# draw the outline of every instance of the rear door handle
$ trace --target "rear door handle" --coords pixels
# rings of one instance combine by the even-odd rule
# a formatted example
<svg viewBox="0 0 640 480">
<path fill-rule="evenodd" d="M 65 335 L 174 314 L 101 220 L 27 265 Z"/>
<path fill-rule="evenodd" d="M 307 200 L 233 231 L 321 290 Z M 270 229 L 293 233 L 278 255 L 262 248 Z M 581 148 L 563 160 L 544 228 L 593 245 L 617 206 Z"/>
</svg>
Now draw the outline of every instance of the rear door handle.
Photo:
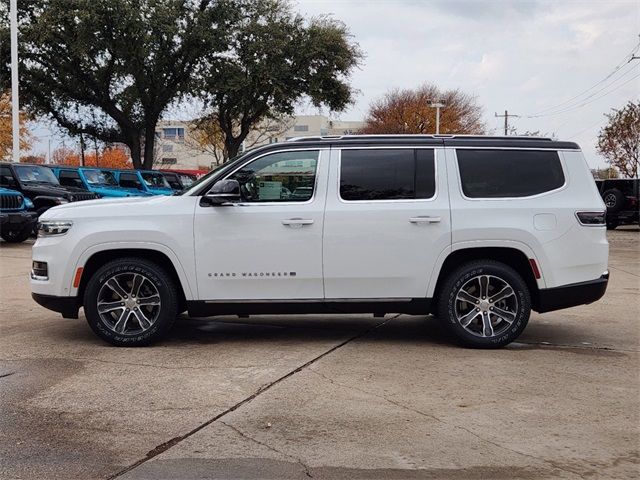
<svg viewBox="0 0 640 480">
<path fill-rule="evenodd" d="M 438 223 L 441 221 L 441 217 L 429 216 L 419 216 L 415 217 L 411 217 L 409 220 L 410 223 L 419 224 L 427 224 Z"/>
<path fill-rule="evenodd" d="M 314 223 L 313 219 L 292 218 L 290 219 L 286 219 L 282 220 L 282 224 L 286 226 L 295 226 L 310 225 Z"/>
</svg>

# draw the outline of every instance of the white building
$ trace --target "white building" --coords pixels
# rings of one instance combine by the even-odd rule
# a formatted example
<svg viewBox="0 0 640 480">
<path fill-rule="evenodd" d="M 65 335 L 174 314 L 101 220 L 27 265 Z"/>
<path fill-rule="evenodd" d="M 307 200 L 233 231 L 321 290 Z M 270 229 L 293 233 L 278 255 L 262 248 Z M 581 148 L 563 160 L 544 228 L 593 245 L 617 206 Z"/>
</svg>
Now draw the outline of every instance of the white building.
<svg viewBox="0 0 640 480">
<path fill-rule="evenodd" d="M 195 137 L 190 121 L 160 121 L 157 128 L 155 168 L 162 168 L 192 170 L 207 170 L 219 164 L 222 158 L 221 152 L 212 146 L 201 146 Z M 363 126 L 365 122 L 333 120 L 323 115 L 303 115 L 293 117 L 282 122 L 266 124 L 250 133 L 244 143 L 245 150 L 266 144 L 281 142 L 298 136 L 345 135 L 357 133 Z"/>
</svg>

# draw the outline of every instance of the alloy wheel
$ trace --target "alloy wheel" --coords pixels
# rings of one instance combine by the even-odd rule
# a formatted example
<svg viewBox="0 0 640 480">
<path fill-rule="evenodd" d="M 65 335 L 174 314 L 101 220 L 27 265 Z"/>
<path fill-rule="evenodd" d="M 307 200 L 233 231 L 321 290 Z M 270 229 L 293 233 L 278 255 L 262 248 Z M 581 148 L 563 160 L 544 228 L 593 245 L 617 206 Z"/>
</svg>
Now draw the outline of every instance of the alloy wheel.
<svg viewBox="0 0 640 480">
<path fill-rule="evenodd" d="M 97 306 L 98 313 L 105 326 L 117 334 L 131 336 L 140 334 L 152 327 L 158 318 L 161 308 L 161 299 L 157 288 L 149 278 L 139 273 L 121 273 L 112 276 L 103 284 L 98 293 Z"/>
<path fill-rule="evenodd" d="M 518 299 L 512 286 L 505 280 L 493 275 L 477 275 L 469 280 L 458 290 L 455 300 L 455 314 L 458 322 L 467 332 L 480 337 L 494 337 L 499 336 L 506 332 L 517 318 L 518 306 Z"/>
</svg>

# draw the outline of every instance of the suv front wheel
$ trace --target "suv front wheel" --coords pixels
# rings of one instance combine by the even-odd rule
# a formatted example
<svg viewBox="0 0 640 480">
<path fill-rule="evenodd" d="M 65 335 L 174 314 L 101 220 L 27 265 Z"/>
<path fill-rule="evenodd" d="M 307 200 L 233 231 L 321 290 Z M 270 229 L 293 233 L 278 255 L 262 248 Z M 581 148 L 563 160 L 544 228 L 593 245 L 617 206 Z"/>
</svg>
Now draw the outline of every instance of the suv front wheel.
<svg viewBox="0 0 640 480">
<path fill-rule="evenodd" d="M 508 344 L 516 339 L 527 325 L 531 309 L 531 299 L 529 290 L 524 280 L 514 269 L 503 263 L 491 260 L 481 260 L 467 263 L 459 267 L 447 277 L 439 293 L 438 306 L 438 316 L 447 328 L 459 342 L 467 346 L 479 348 L 498 348 Z"/>
<path fill-rule="evenodd" d="M 104 340 L 116 346 L 143 346 L 157 341 L 164 337 L 174 323 L 178 310 L 178 296 L 175 285 L 168 273 L 158 265 L 148 260 L 137 258 L 124 258 L 109 262 L 96 271 L 87 284 L 84 296 L 84 305 L 85 315 L 90 326 L 95 333 Z"/>
</svg>

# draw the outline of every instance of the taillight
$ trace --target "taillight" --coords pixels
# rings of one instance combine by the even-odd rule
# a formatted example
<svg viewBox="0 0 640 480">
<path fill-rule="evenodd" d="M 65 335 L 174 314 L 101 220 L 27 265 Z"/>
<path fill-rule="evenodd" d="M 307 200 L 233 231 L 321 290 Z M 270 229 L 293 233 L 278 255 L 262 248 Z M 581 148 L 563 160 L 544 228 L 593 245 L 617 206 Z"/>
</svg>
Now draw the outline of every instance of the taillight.
<svg viewBox="0 0 640 480">
<path fill-rule="evenodd" d="M 581 225 L 590 226 L 604 226 L 606 223 L 606 215 L 604 211 L 593 212 L 591 211 L 581 211 L 575 213 L 578 220 Z"/>
</svg>

